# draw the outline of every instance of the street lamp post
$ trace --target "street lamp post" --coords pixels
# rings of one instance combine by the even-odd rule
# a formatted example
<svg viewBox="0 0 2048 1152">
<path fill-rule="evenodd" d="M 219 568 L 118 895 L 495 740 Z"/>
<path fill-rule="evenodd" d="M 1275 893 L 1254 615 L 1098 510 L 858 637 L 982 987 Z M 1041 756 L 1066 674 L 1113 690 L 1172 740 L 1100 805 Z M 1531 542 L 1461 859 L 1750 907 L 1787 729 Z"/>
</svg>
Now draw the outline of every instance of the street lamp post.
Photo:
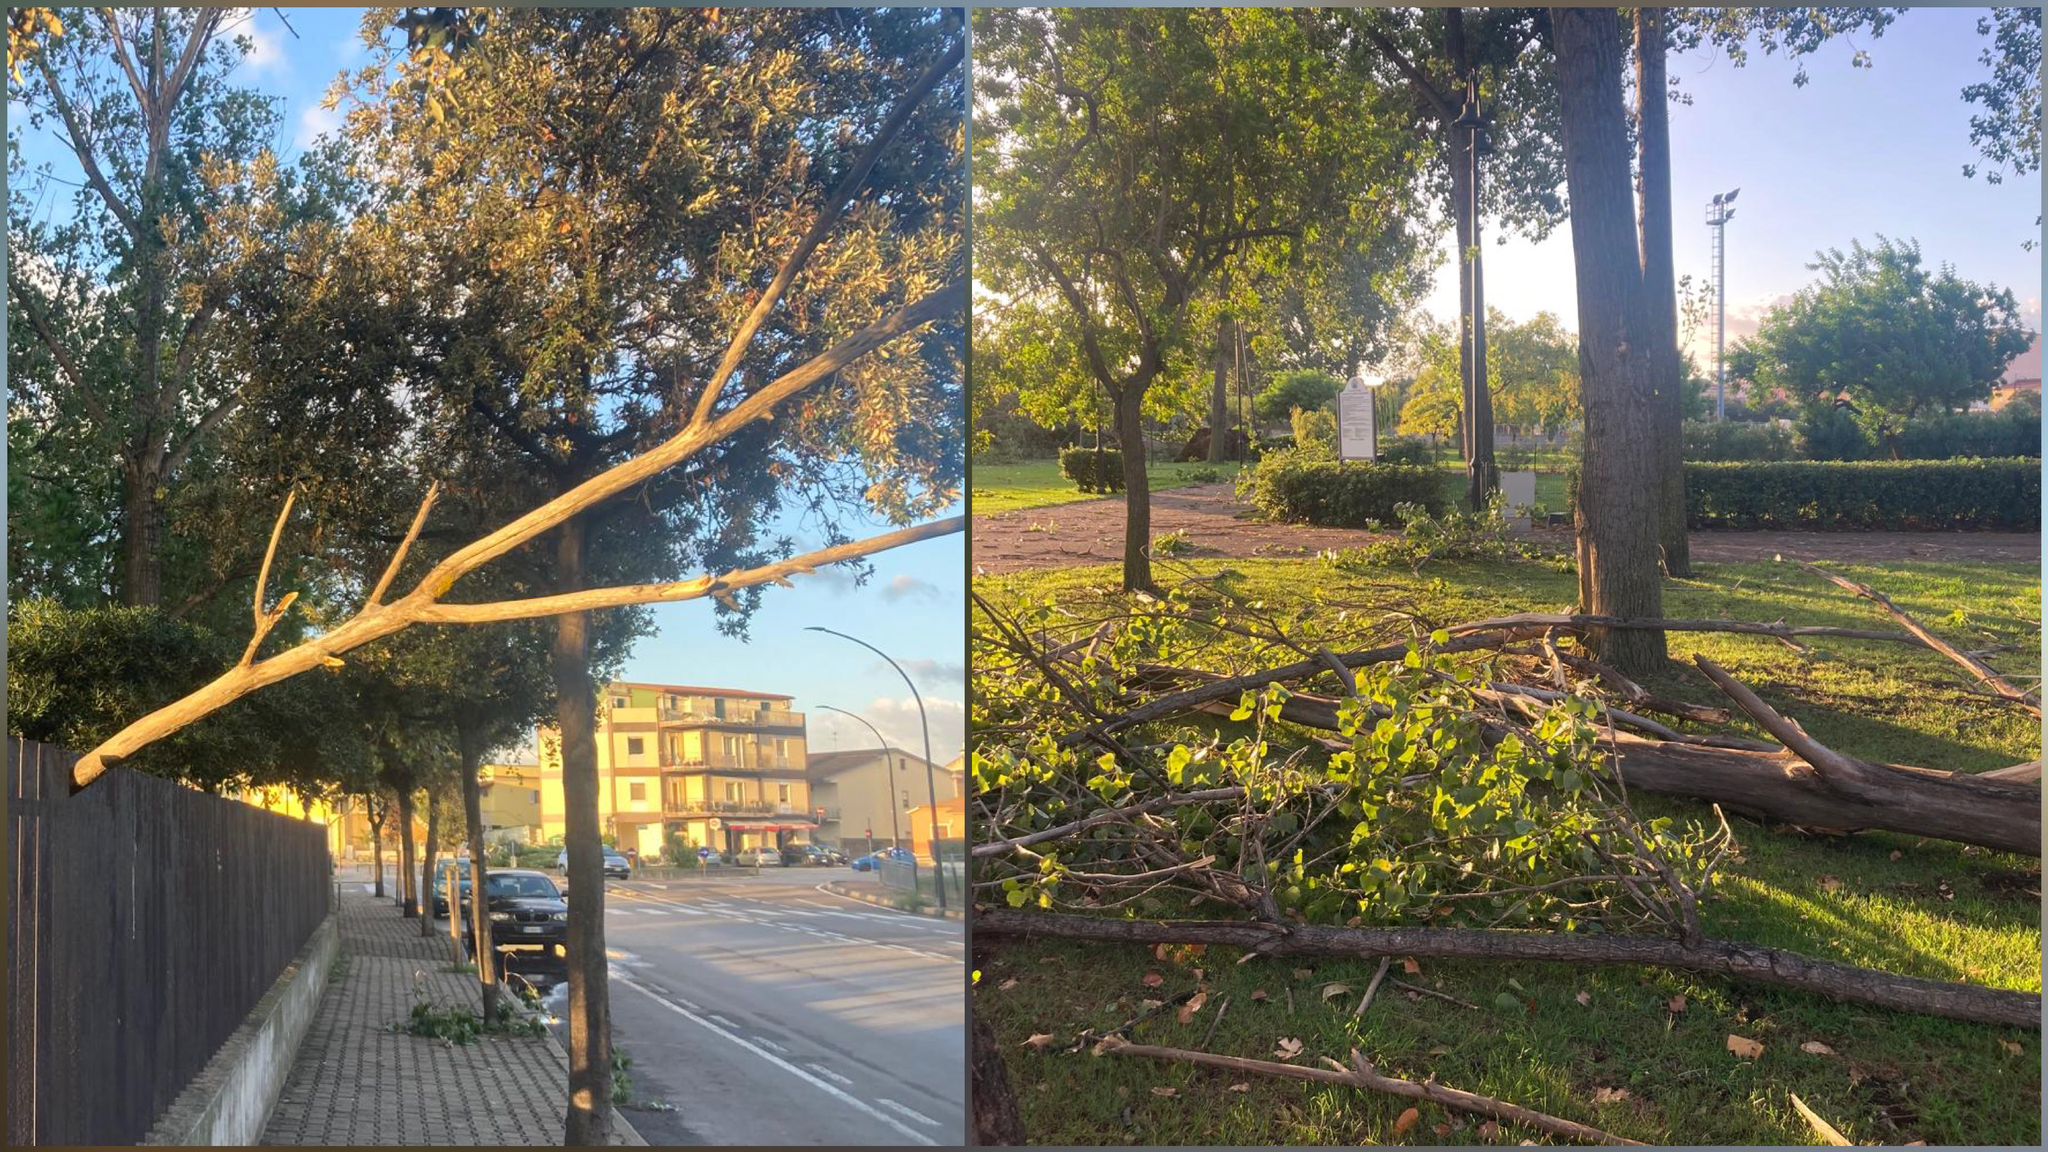
<svg viewBox="0 0 2048 1152">
<path fill-rule="evenodd" d="M 878 648 L 858 638 L 836 630 L 819 626 L 808 626 L 805 630 L 822 632 L 840 637 L 863 647 L 881 657 L 896 671 L 910 689 L 919 711 L 924 745 L 931 809 L 930 818 L 934 866 L 938 906 L 943 913 L 947 908 L 946 887 L 939 841 L 940 833 L 935 765 L 933 765 L 928 721 L 921 696 L 912 680 L 896 661 Z"/>
<path fill-rule="evenodd" d="M 896 798 L 897 792 L 894 782 L 894 773 L 893 751 L 879 731 L 872 724 L 856 714 L 830 705 L 819 705 L 822 710 L 834 712 L 848 717 L 868 728 L 880 744 L 885 754 L 885 773 L 888 779 L 887 791 L 891 802 L 892 849 L 900 842 L 900 828 L 897 817 Z M 870 829 L 869 841 L 872 852 L 872 829 Z"/>
<path fill-rule="evenodd" d="M 1468 247 L 1459 257 L 1469 264 L 1469 294 L 1470 332 L 1461 335 L 1468 343 L 1465 416 L 1468 429 L 1468 499 L 1474 512 L 1485 509 L 1488 498 L 1500 487 L 1495 459 L 1493 417 L 1487 365 L 1486 324 L 1481 235 L 1481 157 L 1491 150 L 1485 135 L 1486 117 L 1481 107 L 1478 74 L 1476 70 L 1468 77 L 1465 103 L 1453 126 L 1466 134 L 1467 191 L 1470 228 Z"/>
<path fill-rule="evenodd" d="M 1738 188 L 1730 192 L 1714 195 L 1708 207 L 1706 221 L 1713 233 L 1711 267 L 1716 296 L 1716 341 L 1715 354 L 1716 376 L 1716 421 L 1725 421 L 1725 392 L 1726 376 L 1725 353 L 1725 224 L 1734 215 L 1731 206 L 1739 192 Z"/>
</svg>

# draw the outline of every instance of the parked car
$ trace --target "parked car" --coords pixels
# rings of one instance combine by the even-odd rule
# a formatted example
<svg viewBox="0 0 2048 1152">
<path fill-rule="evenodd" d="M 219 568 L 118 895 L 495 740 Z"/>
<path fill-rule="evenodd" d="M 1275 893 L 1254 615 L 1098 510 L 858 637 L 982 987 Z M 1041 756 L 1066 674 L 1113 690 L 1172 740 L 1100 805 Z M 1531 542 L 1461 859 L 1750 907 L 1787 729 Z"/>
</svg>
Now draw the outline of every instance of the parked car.
<svg viewBox="0 0 2048 1152">
<path fill-rule="evenodd" d="M 914 863 L 915 857 L 909 850 L 898 847 L 891 847 L 854 859 L 850 864 L 855 871 L 878 871 L 884 859 L 892 859 L 906 863 Z"/>
<path fill-rule="evenodd" d="M 810 844 L 801 846 L 801 864 L 812 866 L 842 866 L 848 863 L 847 857 L 837 850 L 823 845 Z"/>
<path fill-rule="evenodd" d="M 487 876 L 485 887 L 486 909 L 491 928 L 491 945 L 500 957 L 503 971 L 519 974 L 539 985 L 567 980 L 567 900 L 548 874 L 533 870 L 492 870 Z M 476 954 L 476 941 L 465 914 L 464 945 L 471 958 Z"/>
<path fill-rule="evenodd" d="M 698 857 L 703 866 L 710 867 L 722 866 L 725 862 L 723 856 L 715 849 L 708 849 Z"/>
<path fill-rule="evenodd" d="M 446 891 L 447 873 L 444 867 L 436 866 L 432 887 L 432 899 L 433 915 L 440 918 L 449 914 L 449 903 Z M 465 858 L 457 862 L 459 893 L 459 901 L 467 902 L 470 894 L 471 882 L 470 862 Z"/>
<path fill-rule="evenodd" d="M 735 857 L 735 864 L 745 867 L 779 867 L 784 863 L 779 849 L 764 847 L 742 849 Z"/>
<path fill-rule="evenodd" d="M 610 847 L 604 847 L 603 852 L 602 875 L 607 878 L 631 879 L 632 865 L 624 855 Z M 568 854 L 565 847 L 557 857 L 556 869 L 566 875 L 568 863 Z"/>
</svg>

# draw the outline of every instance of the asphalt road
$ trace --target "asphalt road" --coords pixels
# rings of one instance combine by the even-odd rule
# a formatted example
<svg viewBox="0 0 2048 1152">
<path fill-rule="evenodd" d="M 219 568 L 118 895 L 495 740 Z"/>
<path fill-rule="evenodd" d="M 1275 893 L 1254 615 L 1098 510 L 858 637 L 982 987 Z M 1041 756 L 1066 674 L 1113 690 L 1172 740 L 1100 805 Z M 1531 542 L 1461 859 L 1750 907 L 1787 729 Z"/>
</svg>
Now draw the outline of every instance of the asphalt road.
<svg viewBox="0 0 2048 1152">
<path fill-rule="evenodd" d="M 854 878 L 848 869 L 791 868 L 670 882 L 607 882 L 606 911 L 614 1043 L 631 1057 L 633 1091 L 626 1117 L 650 1144 L 959 1145 L 965 1142 L 965 949 L 960 922 L 898 913 L 819 890 L 823 880 Z"/>
</svg>

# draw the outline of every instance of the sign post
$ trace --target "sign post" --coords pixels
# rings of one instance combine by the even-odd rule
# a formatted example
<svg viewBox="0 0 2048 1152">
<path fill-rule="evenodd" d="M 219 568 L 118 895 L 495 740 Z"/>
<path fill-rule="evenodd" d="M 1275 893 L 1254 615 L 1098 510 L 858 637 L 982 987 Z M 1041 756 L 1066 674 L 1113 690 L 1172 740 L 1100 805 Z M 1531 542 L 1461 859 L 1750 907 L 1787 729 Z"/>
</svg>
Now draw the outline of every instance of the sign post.
<svg viewBox="0 0 2048 1152">
<path fill-rule="evenodd" d="M 1357 375 L 1337 396 L 1338 452 L 1340 461 L 1377 461 L 1376 388 L 1369 385 L 1365 377 Z"/>
</svg>

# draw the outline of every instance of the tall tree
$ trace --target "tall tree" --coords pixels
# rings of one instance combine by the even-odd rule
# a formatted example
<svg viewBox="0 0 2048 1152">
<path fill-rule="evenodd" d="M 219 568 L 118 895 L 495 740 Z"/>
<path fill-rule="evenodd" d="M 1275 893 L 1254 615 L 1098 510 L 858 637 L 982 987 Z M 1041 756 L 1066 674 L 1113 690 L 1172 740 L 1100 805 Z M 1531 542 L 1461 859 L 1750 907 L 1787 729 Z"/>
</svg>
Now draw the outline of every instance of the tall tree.
<svg viewBox="0 0 2048 1152">
<path fill-rule="evenodd" d="M 1662 617 L 1662 591 L 1656 550 L 1661 492 L 1656 454 L 1657 436 L 1649 337 L 1631 183 L 1630 144 L 1622 90 L 1623 36 L 1615 9 L 1551 9 L 1575 268 L 1585 446 L 1577 504 L 1576 548 L 1582 612 L 1643 619 Z M 1608 662 L 1625 671 L 1648 672 L 1663 664 L 1666 648 L 1661 631 L 1594 629 L 1589 638 Z"/>
<path fill-rule="evenodd" d="M 1208 359 L 1215 327 L 1196 335 L 1191 317 L 1225 268 L 1284 267 L 1324 250 L 1356 249 L 1409 216 L 1416 183 L 1412 155 L 1373 88 L 1358 86 L 1292 14 L 1255 10 L 989 10 L 976 13 L 978 74 L 985 78 L 976 129 L 976 277 L 1034 319 L 1058 316 L 1056 341 L 1076 347 L 1088 377 L 1107 397 L 1121 454 L 1127 508 L 1122 582 L 1128 590 L 1152 587 L 1144 420 L 1176 406 L 1153 392 L 1171 366 Z"/>
<path fill-rule="evenodd" d="M 1683 373 L 1678 344 L 1678 306 L 1673 251 L 1669 116 L 1666 75 L 1667 36 L 1663 9 L 1637 7 L 1633 16 L 1636 79 L 1640 245 L 1640 270 L 1644 300 L 1644 356 L 1648 360 L 1658 469 L 1658 545 L 1664 572 L 1675 577 L 1690 576 L 1690 568 L 1684 475 L 1684 418 Z"/>
</svg>

